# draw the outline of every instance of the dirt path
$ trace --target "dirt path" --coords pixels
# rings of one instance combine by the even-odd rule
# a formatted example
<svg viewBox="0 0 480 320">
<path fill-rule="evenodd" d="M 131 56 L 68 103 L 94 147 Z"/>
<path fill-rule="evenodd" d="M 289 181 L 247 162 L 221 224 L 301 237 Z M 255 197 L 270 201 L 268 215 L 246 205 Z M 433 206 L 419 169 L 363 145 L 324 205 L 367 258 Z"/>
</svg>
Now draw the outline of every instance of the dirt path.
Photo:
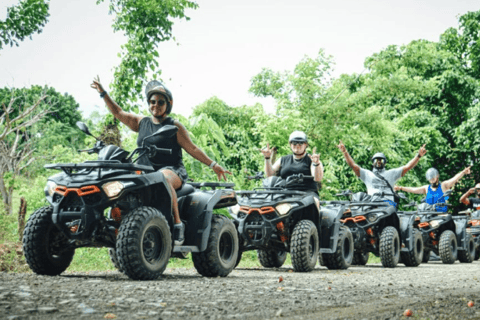
<svg viewBox="0 0 480 320">
<path fill-rule="evenodd" d="M 225 278 L 205 278 L 198 275 L 194 269 L 168 269 L 160 280 L 142 282 L 130 280 L 118 272 L 65 273 L 57 277 L 50 277 L 26 274 L 0 273 L 0 319 L 102 319 L 115 316 L 119 319 L 257 319 L 287 318 L 294 319 L 403 319 L 402 312 L 408 308 L 413 310 L 415 319 L 480 319 L 480 261 L 472 264 L 445 265 L 439 262 L 431 262 L 415 268 L 407 268 L 402 265 L 394 269 L 387 269 L 375 264 L 364 267 L 353 267 L 345 271 L 330 271 L 321 266 L 310 273 L 293 273 L 288 266 L 278 269 L 237 269 Z M 469 300 L 476 301 L 474 308 L 466 307 Z M 279 282 L 280 275 L 284 281 Z"/>
</svg>

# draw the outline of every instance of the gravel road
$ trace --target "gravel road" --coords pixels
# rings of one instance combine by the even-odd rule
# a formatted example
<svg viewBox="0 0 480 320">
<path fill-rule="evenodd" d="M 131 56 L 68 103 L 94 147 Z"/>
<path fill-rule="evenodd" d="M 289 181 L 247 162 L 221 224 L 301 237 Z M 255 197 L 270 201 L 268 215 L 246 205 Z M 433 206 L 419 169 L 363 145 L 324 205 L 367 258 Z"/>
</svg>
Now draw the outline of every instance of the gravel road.
<svg viewBox="0 0 480 320">
<path fill-rule="evenodd" d="M 401 265 L 394 269 L 387 269 L 378 264 L 370 264 L 365 267 L 353 267 L 344 271 L 331 271 L 319 266 L 311 273 L 294 273 L 288 266 L 277 269 L 236 269 L 227 278 L 206 278 L 198 275 L 194 269 L 167 269 L 163 277 L 155 281 L 132 281 L 119 272 L 66 273 L 56 277 L 40 276 L 28 273 L 19 274 L 0 272 L 0 319 L 102 319 L 106 318 L 127 319 L 319 319 L 407 319 L 402 314 L 407 309 L 412 309 L 414 319 L 480 319 L 480 261 L 470 264 L 445 265 L 440 262 L 430 262 L 415 268 L 408 268 Z M 471 308 L 466 305 L 471 300 L 477 303 Z"/>
</svg>

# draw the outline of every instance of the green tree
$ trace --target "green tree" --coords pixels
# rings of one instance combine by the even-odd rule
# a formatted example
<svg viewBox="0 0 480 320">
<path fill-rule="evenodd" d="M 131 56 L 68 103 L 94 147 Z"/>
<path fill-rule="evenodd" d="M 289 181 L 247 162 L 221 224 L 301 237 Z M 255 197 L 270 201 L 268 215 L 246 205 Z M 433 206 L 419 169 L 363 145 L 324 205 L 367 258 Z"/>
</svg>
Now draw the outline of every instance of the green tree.
<svg viewBox="0 0 480 320">
<path fill-rule="evenodd" d="M 194 9 L 199 6 L 194 2 L 187 0 L 110 0 L 110 13 L 114 15 L 113 29 L 115 32 L 122 31 L 127 36 L 128 42 L 121 46 L 121 51 L 118 55 L 121 59 L 120 63 L 114 70 L 114 81 L 111 85 L 112 90 L 111 94 L 115 101 L 127 111 L 139 112 L 137 101 L 142 98 L 142 90 L 147 80 L 147 76 L 150 72 L 155 80 L 162 74 L 156 59 L 159 55 L 157 50 L 160 42 L 167 41 L 173 38 L 172 31 L 173 19 L 189 19 L 185 14 L 186 8 Z M 113 119 L 110 114 L 107 118 L 107 122 L 112 123 Z M 105 1 L 97 0 L 97 4 Z"/>
<path fill-rule="evenodd" d="M 31 40 L 31 35 L 35 33 L 41 33 L 43 28 L 48 21 L 49 13 L 49 0 L 21 0 L 18 5 L 9 7 L 7 9 L 7 16 L 5 21 L 0 21 L 0 50 L 3 49 L 3 45 L 19 46 L 19 41 L 23 41 L 28 36 Z"/>
</svg>

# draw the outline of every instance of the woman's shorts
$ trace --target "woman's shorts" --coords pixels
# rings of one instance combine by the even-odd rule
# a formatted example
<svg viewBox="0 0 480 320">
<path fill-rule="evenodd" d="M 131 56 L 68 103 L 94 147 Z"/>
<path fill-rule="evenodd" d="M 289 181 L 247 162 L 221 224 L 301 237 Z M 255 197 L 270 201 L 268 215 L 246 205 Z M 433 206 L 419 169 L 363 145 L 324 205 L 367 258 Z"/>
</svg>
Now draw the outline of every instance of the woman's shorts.
<svg viewBox="0 0 480 320">
<path fill-rule="evenodd" d="M 159 171 L 164 170 L 169 170 L 173 172 L 181 179 L 182 183 L 182 188 L 188 178 L 188 175 L 186 170 L 184 166 L 166 166 L 159 169 Z"/>
</svg>

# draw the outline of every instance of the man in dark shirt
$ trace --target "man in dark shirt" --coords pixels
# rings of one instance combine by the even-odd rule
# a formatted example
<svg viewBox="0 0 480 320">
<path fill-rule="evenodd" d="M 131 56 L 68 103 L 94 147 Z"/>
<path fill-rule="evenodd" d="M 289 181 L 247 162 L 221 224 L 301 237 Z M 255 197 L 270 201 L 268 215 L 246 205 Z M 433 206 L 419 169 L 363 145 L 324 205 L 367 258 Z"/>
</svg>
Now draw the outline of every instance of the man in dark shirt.
<svg viewBox="0 0 480 320">
<path fill-rule="evenodd" d="M 460 201 L 461 202 L 468 206 L 471 204 L 474 209 L 476 210 L 480 210 L 480 183 L 479 183 L 473 188 L 469 189 L 466 193 L 461 196 Z M 473 194 L 477 195 L 475 196 L 477 197 L 468 198 L 468 197 Z"/>
</svg>

